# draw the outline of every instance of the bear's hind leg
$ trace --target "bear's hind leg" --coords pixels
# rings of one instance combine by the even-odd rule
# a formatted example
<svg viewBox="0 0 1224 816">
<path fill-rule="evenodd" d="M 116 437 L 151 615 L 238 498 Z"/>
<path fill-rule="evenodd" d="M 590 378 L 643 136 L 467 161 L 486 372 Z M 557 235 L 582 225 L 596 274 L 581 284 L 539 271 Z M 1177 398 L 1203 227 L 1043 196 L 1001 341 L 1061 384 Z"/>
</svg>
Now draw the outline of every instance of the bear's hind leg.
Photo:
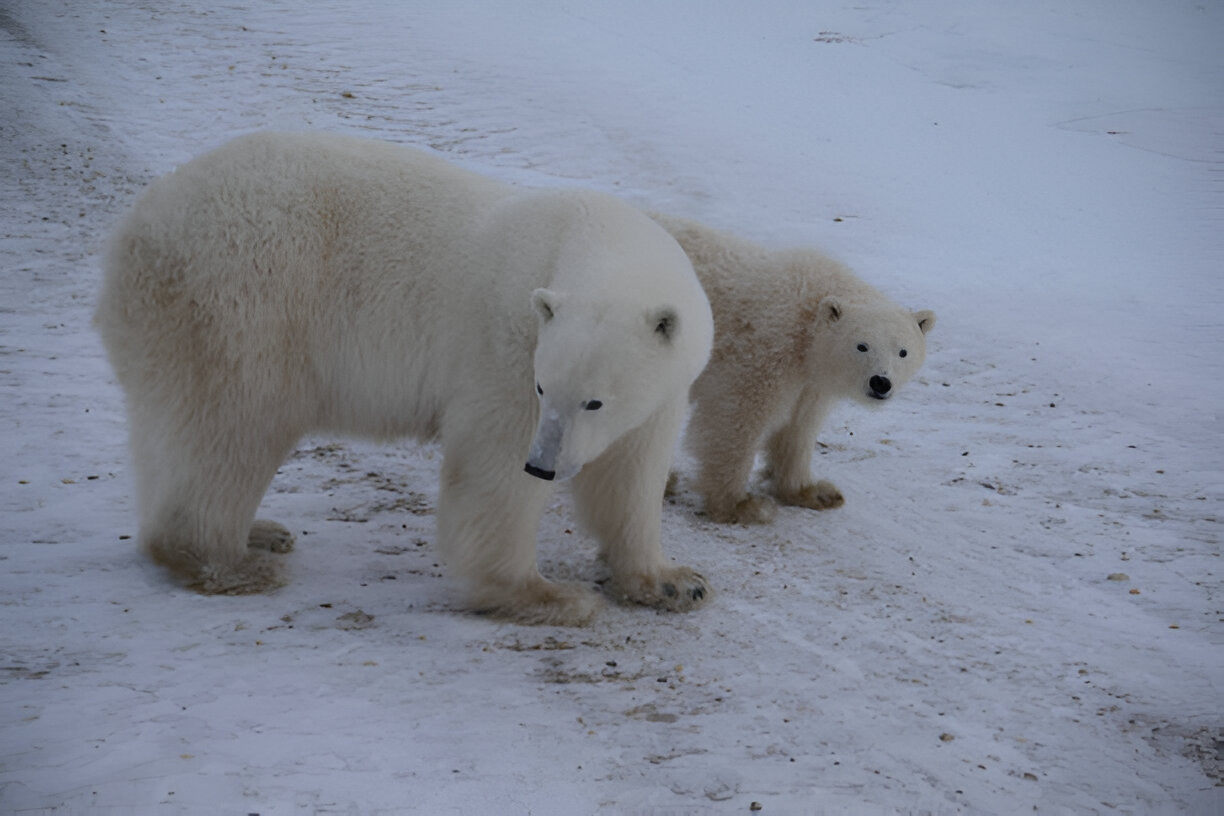
<svg viewBox="0 0 1224 816">
<path fill-rule="evenodd" d="M 582 521 L 600 541 L 602 554 L 612 573 L 612 590 L 620 599 L 673 611 L 687 611 L 703 604 L 713 593 L 705 577 L 690 568 L 669 563 L 661 549 L 661 513 L 672 452 L 686 406 L 682 403 L 663 407 L 654 417 L 613 444 L 597 459 L 585 465 L 573 482 L 573 496 Z"/>
<path fill-rule="evenodd" d="M 255 511 L 267 487 L 296 437 L 279 432 L 276 436 L 211 429 L 201 415 L 190 425 L 179 425 L 177 433 L 165 418 L 133 418 L 133 461 L 140 490 L 142 520 L 140 538 L 143 551 L 185 585 L 204 594 L 252 594 L 284 585 L 281 563 L 272 553 L 286 553 L 292 546 L 292 536 L 287 529 L 273 522 L 253 522 Z"/>
<path fill-rule="evenodd" d="M 739 399 L 734 393 L 725 397 L 716 394 L 702 396 L 697 402 L 690 421 L 686 441 L 700 465 L 695 488 L 703 496 L 707 516 L 719 524 L 762 524 L 773 520 L 776 508 L 774 500 L 768 496 L 749 494 L 748 487 L 760 439 L 764 432 L 764 422 L 748 400 Z"/>
<path fill-rule="evenodd" d="M 276 553 L 285 552 L 272 542 L 284 539 L 243 535 L 243 522 L 239 519 L 201 516 L 198 508 L 181 506 L 176 509 L 165 508 L 141 526 L 141 546 L 153 561 L 168 570 L 172 576 L 187 587 L 203 594 L 251 594 L 267 591 L 283 585 L 285 581 Z"/>
<path fill-rule="evenodd" d="M 536 541 L 540 516 L 551 492 L 551 485 L 524 472 L 521 465 L 490 464 L 468 437 L 458 448 L 445 451 L 437 515 L 439 551 L 450 569 L 467 584 L 469 606 L 478 613 L 525 624 L 577 626 L 588 623 L 599 609 L 599 596 L 592 590 L 579 584 L 551 582 L 539 574 L 536 558 Z"/>
</svg>

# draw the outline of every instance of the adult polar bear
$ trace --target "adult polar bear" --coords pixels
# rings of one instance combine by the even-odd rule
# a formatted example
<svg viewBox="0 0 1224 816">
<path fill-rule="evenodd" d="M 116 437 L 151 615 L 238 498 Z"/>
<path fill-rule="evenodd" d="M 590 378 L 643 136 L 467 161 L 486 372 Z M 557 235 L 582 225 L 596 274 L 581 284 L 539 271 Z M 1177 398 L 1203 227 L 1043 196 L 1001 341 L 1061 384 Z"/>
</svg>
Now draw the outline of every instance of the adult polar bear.
<svg viewBox="0 0 1224 816">
<path fill-rule="evenodd" d="M 277 468 L 301 436 L 313 431 L 440 440 L 444 452 L 437 517 L 439 546 L 450 567 L 468 582 L 473 607 L 525 623 L 581 624 L 595 613 L 599 598 L 586 587 L 548 582 L 538 573 L 534 541 L 552 477 L 571 477 L 578 513 L 599 541 L 619 598 L 673 610 L 695 607 L 710 595 L 703 576 L 665 560 L 660 547 L 661 499 L 689 388 L 708 359 L 713 333 L 711 310 L 686 256 L 662 228 L 614 197 L 583 191 L 519 191 L 410 148 L 334 135 L 265 133 L 240 138 L 158 180 L 139 198 L 110 245 L 96 322 L 127 400 L 143 549 L 192 588 L 211 593 L 254 593 L 282 583 L 272 550 L 288 550 L 293 537 L 277 523 L 253 520 L 258 504 Z"/>
</svg>

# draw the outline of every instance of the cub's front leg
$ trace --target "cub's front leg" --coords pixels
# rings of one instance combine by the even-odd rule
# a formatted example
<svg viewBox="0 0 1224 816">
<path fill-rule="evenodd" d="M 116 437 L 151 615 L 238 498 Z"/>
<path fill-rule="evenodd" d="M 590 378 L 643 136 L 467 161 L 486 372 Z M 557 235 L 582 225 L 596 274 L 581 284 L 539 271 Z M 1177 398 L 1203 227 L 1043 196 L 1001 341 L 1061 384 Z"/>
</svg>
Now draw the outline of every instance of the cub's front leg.
<svg viewBox="0 0 1224 816">
<path fill-rule="evenodd" d="M 767 446 L 767 463 L 774 496 L 783 504 L 819 510 L 836 508 L 844 504 L 844 497 L 832 482 L 825 480 L 814 481 L 811 472 L 811 461 L 817 434 L 834 401 L 817 393 L 815 389 L 809 387 L 802 391 L 787 422 L 770 437 Z"/>
</svg>

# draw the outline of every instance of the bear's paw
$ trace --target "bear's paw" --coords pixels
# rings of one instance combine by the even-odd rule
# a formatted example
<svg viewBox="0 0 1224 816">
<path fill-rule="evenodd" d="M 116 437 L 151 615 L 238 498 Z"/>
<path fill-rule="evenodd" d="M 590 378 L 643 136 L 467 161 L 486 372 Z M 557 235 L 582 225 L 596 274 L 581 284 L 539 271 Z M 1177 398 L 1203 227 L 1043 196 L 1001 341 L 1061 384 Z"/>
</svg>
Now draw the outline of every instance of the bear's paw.
<svg viewBox="0 0 1224 816">
<path fill-rule="evenodd" d="M 601 607 L 600 597 L 585 585 L 569 582 L 551 582 L 539 577 L 514 587 L 495 585 L 479 588 L 472 593 L 472 605 L 476 614 L 527 625 L 584 626 L 593 619 Z"/>
<path fill-rule="evenodd" d="M 778 498 L 783 504 L 802 507 L 815 510 L 825 510 L 840 507 L 845 503 L 844 497 L 838 488 L 831 482 L 827 480 L 821 480 L 813 484 L 806 485 L 794 493 L 779 494 Z"/>
<path fill-rule="evenodd" d="M 712 596 L 713 592 L 706 578 L 688 567 L 679 566 L 661 569 L 651 574 L 638 574 L 626 579 L 617 580 L 614 589 L 620 600 L 669 611 L 689 611 L 706 603 Z"/>
<path fill-rule="evenodd" d="M 196 577 L 187 581 L 188 588 L 205 595 L 247 595 L 267 592 L 284 586 L 287 582 L 279 559 L 264 551 L 252 550 L 235 565 L 222 567 L 214 565 L 205 566 Z"/>
<path fill-rule="evenodd" d="M 768 496 L 748 495 L 733 504 L 729 503 L 707 502 L 707 514 L 710 519 L 718 523 L 747 525 L 768 524 L 774 519 L 776 511 L 776 502 Z"/>
<path fill-rule="evenodd" d="M 248 548 L 282 554 L 292 551 L 295 539 L 292 533 L 285 527 L 278 523 L 266 520 L 256 520 L 252 526 L 248 538 Z"/>
</svg>

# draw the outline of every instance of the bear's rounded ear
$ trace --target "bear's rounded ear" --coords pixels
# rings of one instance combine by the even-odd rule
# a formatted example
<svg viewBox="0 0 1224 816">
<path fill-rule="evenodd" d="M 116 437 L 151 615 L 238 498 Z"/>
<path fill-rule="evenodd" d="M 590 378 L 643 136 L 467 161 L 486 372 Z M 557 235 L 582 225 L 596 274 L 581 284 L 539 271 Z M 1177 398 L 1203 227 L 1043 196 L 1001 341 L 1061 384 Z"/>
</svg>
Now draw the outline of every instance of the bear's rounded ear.
<svg viewBox="0 0 1224 816">
<path fill-rule="evenodd" d="M 674 338 L 678 329 L 678 315 L 674 307 L 666 306 L 652 311 L 647 314 L 647 323 L 654 335 L 666 342 L 670 343 Z"/>
<path fill-rule="evenodd" d="M 539 316 L 542 322 L 547 322 L 553 318 L 559 306 L 562 299 L 561 295 L 548 289 L 540 288 L 533 291 L 531 299 L 532 306 Z"/>
<path fill-rule="evenodd" d="M 924 335 L 930 332 L 935 324 L 936 317 L 934 312 L 930 310 L 922 310 L 914 312 L 914 316 L 920 329 Z"/>
<path fill-rule="evenodd" d="M 819 320 L 826 320 L 830 323 L 835 322 L 841 318 L 843 311 L 843 305 L 838 297 L 830 295 L 820 300 L 817 307 L 817 316 Z"/>
</svg>

